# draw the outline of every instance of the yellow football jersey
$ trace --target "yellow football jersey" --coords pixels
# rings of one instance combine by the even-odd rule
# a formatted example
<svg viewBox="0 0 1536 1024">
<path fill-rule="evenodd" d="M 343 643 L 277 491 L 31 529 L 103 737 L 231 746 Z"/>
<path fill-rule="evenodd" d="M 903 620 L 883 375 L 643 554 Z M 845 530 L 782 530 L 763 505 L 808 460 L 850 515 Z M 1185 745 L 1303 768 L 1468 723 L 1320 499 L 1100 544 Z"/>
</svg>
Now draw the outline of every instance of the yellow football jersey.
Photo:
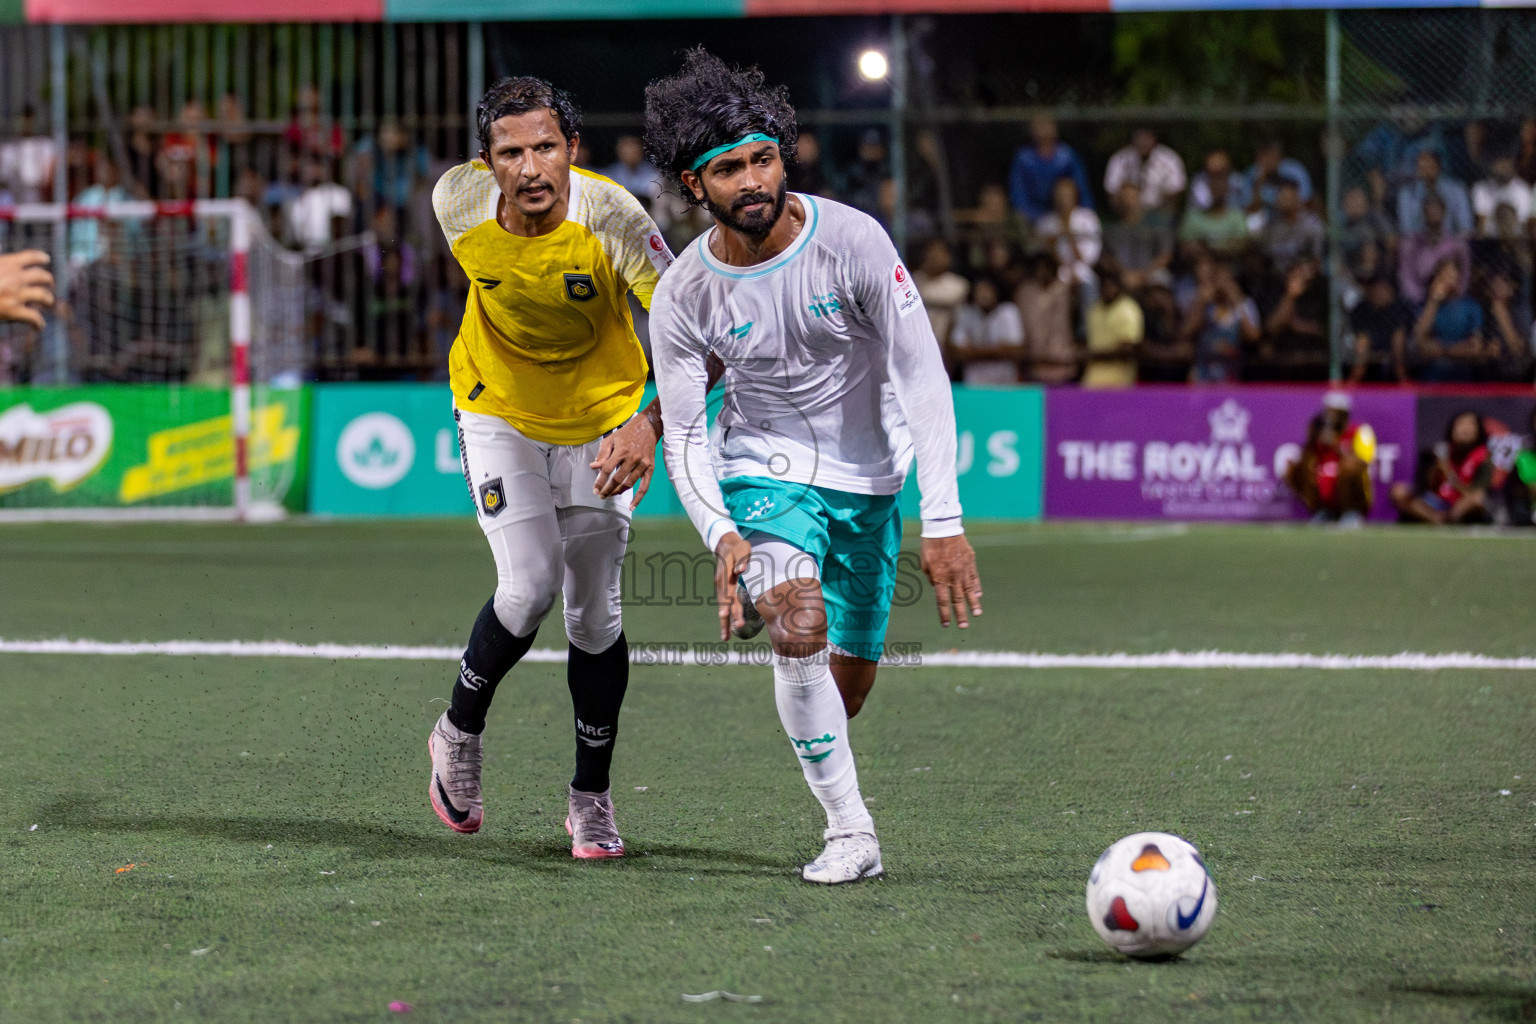
<svg viewBox="0 0 1536 1024">
<path fill-rule="evenodd" d="M 647 309 L 660 274 L 673 260 L 656 225 L 635 197 L 614 181 L 573 166 L 566 220 L 550 234 L 531 238 L 512 235 L 497 223 L 502 193 L 486 164 L 475 160 L 447 171 L 433 189 L 434 210 L 453 252 L 471 282 L 461 328 L 450 353 L 450 383 L 459 408 L 502 417 L 527 436 L 546 443 L 583 444 L 620 425 L 637 410 L 649 368 L 636 335 L 625 295 L 632 290 Z"/>
</svg>

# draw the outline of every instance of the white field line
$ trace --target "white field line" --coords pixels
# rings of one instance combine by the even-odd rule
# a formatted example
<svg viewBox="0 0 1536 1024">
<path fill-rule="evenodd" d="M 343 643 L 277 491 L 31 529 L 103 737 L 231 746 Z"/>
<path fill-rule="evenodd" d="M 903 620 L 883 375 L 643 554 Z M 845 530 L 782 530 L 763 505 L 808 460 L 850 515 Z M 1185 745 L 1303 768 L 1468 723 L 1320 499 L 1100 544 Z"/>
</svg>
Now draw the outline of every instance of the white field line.
<svg viewBox="0 0 1536 1024">
<path fill-rule="evenodd" d="M 936 652 L 887 662 L 892 667 L 936 667 L 1050 669 L 1214 669 L 1219 670 L 1284 669 L 1427 671 L 1452 670 L 1499 670 L 1536 671 L 1536 657 L 1497 657 L 1468 653 L 1365 655 L 1224 652 L 1210 651 L 1146 653 L 1062 654 L 994 651 Z M 123 656 L 130 655 L 303 658 L 329 660 L 381 660 L 458 661 L 462 648 L 434 646 L 303 644 L 280 641 L 188 641 L 110 642 L 79 639 L 0 640 L 0 654 Z M 709 651 L 677 643 L 660 648 L 639 648 L 631 653 L 634 663 L 675 666 L 765 665 L 766 646 L 733 650 L 723 659 Z M 524 660 L 546 663 L 565 662 L 565 651 L 534 648 Z"/>
</svg>

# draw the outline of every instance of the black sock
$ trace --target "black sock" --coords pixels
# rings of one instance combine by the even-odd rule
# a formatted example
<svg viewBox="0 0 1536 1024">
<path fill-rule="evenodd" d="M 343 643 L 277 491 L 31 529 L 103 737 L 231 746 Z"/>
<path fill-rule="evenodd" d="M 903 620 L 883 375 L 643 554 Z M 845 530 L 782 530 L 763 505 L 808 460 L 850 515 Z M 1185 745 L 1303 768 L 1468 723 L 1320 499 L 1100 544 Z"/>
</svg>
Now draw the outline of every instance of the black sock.
<svg viewBox="0 0 1536 1024">
<path fill-rule="evenodd" d="M 475 622 L 461 663 L 459 675 L 453 689 L 451 705 L 447 713 L 450 722 L 461 731 L 478 734 L 483 731 L 488 710 L 496 688 L 500 681 L 531 647 L 537 632 L 536 628 L 525 637 L 516 637 L 502 625 L 494 609 L 494 598 L 484 605 Z"/>
<path fill-rule="evenodd" d="M 603 792 L 610 787 L 609 772 L 615 742 L 620 709 L 627 687 L 629 667 L 627 641 L 622 631 L 617 640 L 606 651 L 591 655 L 573 645 L 569 647 L 568 680 L 575 716 L 576 738 L 576 771 L 570 786 L 582 792 Z"/>
</svg>

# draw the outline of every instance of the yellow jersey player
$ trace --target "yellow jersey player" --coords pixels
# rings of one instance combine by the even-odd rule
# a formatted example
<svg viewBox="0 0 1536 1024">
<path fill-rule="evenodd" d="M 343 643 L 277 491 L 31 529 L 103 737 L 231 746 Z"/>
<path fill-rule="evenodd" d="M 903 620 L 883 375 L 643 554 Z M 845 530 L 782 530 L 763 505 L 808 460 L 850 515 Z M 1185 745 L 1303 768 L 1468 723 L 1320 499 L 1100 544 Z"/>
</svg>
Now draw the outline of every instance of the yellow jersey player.
<svg viewBox="0 0 1536 1024">
<path fill-rule="evenodd" d="M 535 77 L 505 78 L 491 87 L 477 108 L 479 159 L 448 170 L 433 191 L 434 212 L 471 285 L 462 324 L 449 358 L 462 469 L 496 564 L 498 586 L 473 625 L 450 703 L 429 737 L 431 806 L 455 832 L 473 833 L 482 826 L 481 735 L 495 687 L 532 645 L 538 627 L 562 590 L 569 647 L 568 680 L 574 707 L 576 770 L 568 789 L 568 828 L 575 858 L 622 857 L 625 847 L 615 827 L 609 770 L 628 673 L 628 651 L 620 614 L 620 573 L 632 509 L 648 486 L 661 427 L 658 405 L 638 413 L 648 367 L 626 303 L 631 290 L 645 306 L 672 257 L 652 219 L 624 187 L 573 165 L 581 118 L 568 94 Z"/>
</svg>

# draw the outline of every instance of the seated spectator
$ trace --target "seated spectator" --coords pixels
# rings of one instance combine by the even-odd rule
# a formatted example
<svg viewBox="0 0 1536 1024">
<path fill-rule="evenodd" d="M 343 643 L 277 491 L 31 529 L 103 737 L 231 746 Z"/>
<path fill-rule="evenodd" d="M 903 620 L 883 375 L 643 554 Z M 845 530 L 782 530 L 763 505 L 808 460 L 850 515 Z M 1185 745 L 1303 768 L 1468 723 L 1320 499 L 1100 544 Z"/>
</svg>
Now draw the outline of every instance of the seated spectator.
<svg viewBox="0 0 1536 1024">
<path fill-rule="evenodd" d="M 817 134 L 813 131 L 802 130 L 797 137 L 795 161 L 786 170 L 790 190 L 802 193 L 833 198 L 832 190 L 822 165 L 822 152 Z"/>
<path fill-rule="evenodd" d="M 365 184 L 371 196 L 400 212 L 409 205 L 417 183 L 429 177 L 431 158 L 425 147 L 419 144 L 412 145 L 408 136 L 396 121 L 388 120 L 380 125 L 377 135 L 362 138 L 353 149 L 354 171 L 358 186 Z M 358 195 L 364 195 L 363 189 L 358 187 Z"/>
<path fill-rule="evenodd" d="M 1241 378 L 1244 345 L 1251 345 L 1261 338 L 1259 315 L 1253 301 L 1242 292 L 1231 266 L 1225 263 L 1215 263 L 1208 283 L 1202 285 L 1186 317 L 1182 334 L 1194 343 L 1195 359 L 1190 381 L 1197 383 L 1237 383 Z"/>
<path fill-rule="evenodd" d="M 1507 265 L 1492 265 L 1484 268 L 1478 288 L 1489 322 L 1485 356 L 1498 365 L 1492 375 L 1494 379 L 1511 380 L 1527 379 L 1531 356 L 1532 314 L 1529 301 L 1523 296 Z"/>
<path fill-rule="evenodd" d="M 1516 149 L 1516 173 L 1519 177 L 1536 185 L 1536 115 L 1530 115 L 1522 120 L 1518 133 L 1518 141 Z"/>
<path fill-rule="evenodd" d="M 1470 250 L 1466 240 L 1451 234 L 1446 227 L 1446 206 L 1439 194 L 1431 193 L 1422 200 L 1422 230 L 1400 239 L 1398 273 L 1400 297 L 1416 310 L 1425 302 L 1430 281 L 1442 263 L 1452 259 L 1460 270 L 1460 292 L 1464 292 L 1470 279 Z"/>
<path fill-rule="evenodd" d="M 1465 184 L 1442 175 L 1440 154 L 1431 150 L 1419 152 L 1416 163 L 1417 171 L 1415 180 L 1405 185 L 1398 193 L 1398 230 L 1404 236 L 1420 232 L 1424 227 L 1424 204 L 1428 195 L 1437 195 L 1445 206 L 1444 230 L 1448 235 L 1465 236 L 1472 232 L 1473 222 L 1470 199 Z"/>
<path fill-rule="evenodd" d="M 1055 257 L 1049 252 L 1036 255 L 1029 263 L 1027 276 L 1017 289 L 1015 297 L 1024 327 L 1027 358 L 1031 378 L 1044 383 L 1058 384 L 1068 382 L 1077 375 L 1078 360 L 1072 325 L 1072 287 L 1061 277 Z"/>
<path fill-rule="evenodd" d="M 979 270 L 982 274 L 992 277 L 1007 294 L 1012 294 L 1025 279 L 1028 272 L 1019 246 L 998 237 L 987 240 L 982 250 Z"/>
<path fill-rule="evenodd" d="M 1510 207 L 1515 221 L 1523 225 L 1531 218 L 1531 184 L 1517 176 L 1515 172 L 1515 159 L 1513 153 L 1503 152 L 1494 157 L 1489 166 L 1490 177 L 1475 183 L 1470 194 L 1477 234 L 1484 237 L 1497 237 L 1498 230 L 1494 213 L 1502 206 Z"/>
<path fill-rule="evenodd" d="M 346 233 L 349 219 L 353 211 L 352 196 L 346 188 L 333 180 L 327 163 L 322 157 L 310 156 L 304 160 L 304 174 L 307 187 L 287 208 L 290 235 L 303 249 L 311 251 L 321 249 Z"/>
<path fill-rule="evenodd" d="M 1048 214 L 1052 207 L 1052 191 L 1057 180 L 1064 177 L 1071 178 L 1075 183 L 1082 201 L 1092 208 L 1091 193 L 1083 162 L 1071 147 L 1060 141 L 1056 122 L 1051 117 L 1037 117 L 1031 123 L 1032 145 L 1020 148 L 1016 153 L 1009 175 L 1009 192 L 1013 208 L 1032 222 Z"/>
<path fill-rule="evenodd" d="M 957 310 L 965 303 L 970 287 L 966 279 L 952 270 L 952 254 L 947 244 L 941 239 L 932 239 L 921 248 L 921 260 L 913 274 L 913 280 L 921 297 L 936 338 L 942 348 L 949 343 L 951 330 Z"/>
<path fill-rule="evenodd" d="M 1260 250 L 1269 260 L 1275 270 L 1284 274 L 1302 262 L 1322 260 L 1325 228 L 1320 218 L 1302 205 L 1304 200 L 1297 182 L 1283 178 L 1276 191 L 1276 200 L 1272 210 L 1263 214 L 1263 222 L 1257 233 L 1257 242 Z"/>
<path fill-rule="evenodd" d="M 1482 309 L 1477 302 L 1465 294 L 1465 284 L 1461 267 L 1455 258 L 1446 258 L 1437 266 L 1428 290 L 1427 299 L 1416 321 L 1413 333 L 1414 353 L 1419 379 L 1430 382 L 1469 382 L 1476 379 L 1476 370 L 1488 355 L 1483 339 L 1484 318 Z"/>
<path fill-rule="evenodd" d="M 131 193 L 119 183 L 117 168 L 105 152 L 98 150 L 93 154 L 93 183 L 74 197 L 71 206 L 84 211 L 100 211 L 110 204 L 131 201 Z M 108 253 L 108 240 L 115 229 L 111 222 L 91 217 L 82 217 L 69 220 L 69 259 L 72 268 L 82 267 L 103 258 Z"/>
<path fill-rule="evenodd" d="M 1350 313 L 1349 335 L 1352 342 L 1352 355 L 1347 380 L 1349 384 L 1394 382 L 1400 384 L 1408 382 L 1406 351 L 1408 335 L 1414 324 L 1414 316 L 1399 299 L 1391 277 L 1383 272 L 1363 282 L 1363 298 Z"/>
<path fill-rule="evenodd" d="M 1341 203 L 1343 218 L 1339 238 L 1342 260 L 1351 284 L 1357 287 L 1374 278 L 1386 274 L 1394 262 L 1397 238 L 1394 224 L 1379 207 L 1372 205 L 1366 189 L 1360 186 L 1353 186 L 1345 191 Z M 1346 306 L 1352 306 L 1359 296 L 1346 296 Z"/>
<path fill-rule="evenodd" d="M 321 112 L 321 93 L 312 83 L 300 87 L 290 121 L 282 137 L 290 148 L 305 155 L 331 161 L 339 160 L 343 154 L 344 142 L 341 127 Z"/>
<path fill-rule="evenodd" d="M 1233 169 L 1229 157 L 1226 161 L 1226 176 L 1227 180 L 1226 199 L 1229 204 L 1240 211 L 1246 211 L 1252 203 L 1252 189 L 1246 175 Z M 1202 170 L 1192 179 L 1189 190 L 1190 207 L 1209 210 L 1213 201 L 1210 183 L 1211 174 L 1202 166 Z M 1208 164 L 1210 158 L 1209 154 L 1206 159 Z"/>
<path fill-rule="evenodd" d="M 184 104 L 178 119 L 178 130 L 163 135 L 155 159 L 161 187 L 160 199 L 181 200 L 211 195 L 212 172 L 217 159 L 217 142 L 213 136 L 205 133 L 205 114 L 200 100 L 189 100 Z"/>
<path fill-rule="evenodd" d="M 157 157 L 159 145 L 154 132 L 156 117 L 154 109 L 146 104 L 134 108 L 128 119 L 128 163 L 129 187 L 138 199 L 155 199 L 161 195 Z"/>
<path fill-rule="evenodd" d="M 1505 506 L 1510 524 L 1516 526 L 1536 526 L 1536 405 L 1533 405 L 1527 424 L 1527 429 L 1505 481 L 1504 494 Z"/>
<path fill-rule="evenodd" d="M 1276 210 L 1282 186 L 1288 182 L 1297 188 L 1301 204 L 1310 201 L 1314 192 L 1309 172 L 1299 161 L 1284 156 L 1281 142 L 1275 138 L 1259 144 L 1255 152 L 1255 162 L 1245 176 L 1251 192 L 1247 208 L 1248 213 L 1270 213 Z"/>
<path fill-rule="evenodd" d="M 1188 185 L 1183 159 L 1168 146 L 1159 143 L 1152 129 L 1143 127 L 1134 130 L 1129 144 L 1112 155 L 1105 171 L 1104 187 L 1107 194 L 1115 198 L 1127 187 L 1135 189 L 1144 210 L 1171 214 L 1180 196 Z"/>
<path fill-rule="evenodd" d="M 1086 388 L 1117 388 L 1134 386 L 1137 381 L 1137 360 L 1146 331 L 1142 309 L 1126 290 L 1118 270 L 1106 262 L 1097 269 L 1099 287 L 1098 300 L 1089 308 L 1086 318 L 1086 366 L 1081 383 Z"/>
<path fill-rule="evenodd" d="M 615 144 L 616 161 L 598 171 L 625 188 L 649 210 L 662 190 L 661 175 L 658 169 L 645 158 L 642 139 L 634 135 L 626 134 L 619 137 Z"/>
<path fill-rule="evenodd" d="M 53 137 L 38 130 L 36 106 L 27 101 L 22 107 L 19 126 L 15 136 L 0 142 L 0 188 L 8 189 L 17 203 L 30 203 L 41 202 L 51 197 L 54 175 L 54 164 L 58 154 Z"/>
<path fill-rule="evenodd" d="M 1466 410 L 1454 416 L 1447 427 L 1445 440 L 1421 455 L 1414 485 L 1400 483 L 1392 486 L 1391 495 L 1402 521 L 1440 525 L 1490 522 L 1487 499 L 1494 469 L 1487 445 L 1487 433 L 1481 415 Z"/>
<path fill-rule="evenodd" d="M 962 368 L 961 379 L 964 384 L 1014 384 L 1021 380 L 1019 360 L 1024 357 L 1024 330 L 1019 308 L 1012 302 L 1003 300 L 997 281 L 983 276 L 972 285 L 970 302 L 957 311 L 951 335 L 950 356 Z"/>
<path fill-rule="evenodd" d="M 889 153 L 884 134 L 877 128 L 869 128 L 861 135 L 857 148 L 857 159 L 844 174 L 840 192 L 849 204 L 871 215 L 878 215 L 882 186 L 891 176 Z"/>
<path fill-rule="evenodd" d="M 1359 525 L 1370 512 L 1373 496 L 1368 464 L 1354 444 L 1360 429 L 1349 423 L 1350 403 L 1349 396 L 1341 392 L 1332 392 L 1324 397 L 1324 410 L 1310 420 L 1306 441 L 1298 458 L 1287 466 L 1283 477 L 1287 485 L 1317 522 L 1338 522 L 1342 525 Z"/>
<path fill-rule="evenodd" d="M 1051 249 L 1060 265 L 1063 278 L 1089 289 L 1094 287 L 1094 266 L 1100 257 L 1102 246 L 1102 233 L 1099 218 L 1093 210 L 1082 205 L 1077 185 L 1070 177 L 1056 180 L 1052 190 L 1052 210 L 1035 223 L 1036 234 L 1047 248 Z"/>
<path fill-rule="evenodd" d="M 1169 269 L 1174 250 L 1174 233 L 1167 220 L 1161 215 L 1154 219 L 1141 203 L 1141 190 L 1135 184 L 1127 183 L 1116 193 L 1116 206 L 1121 217 L 1104 230 L 1104 247 L 1107 255 L 1113 258 L 1126 288 L 1134 292 L 1153 284 L 1166 287 L 1173 282 Z"/>
<path fill-rule="evenodd" d="M 1249 233 L 1248 222 L 1242 210 L 1232 203 L 1228 191 L 1232 176 L 1230 159 L 1226 153 L 1218 150 L 1208 155 L 1205 162 L 1205 174 L 1210 201 L 1205 208 L 1194 206 L 1186 210 L 1179 232 L 1180 240 L 1203 242 L 1219 255 L 1232 255 L 1246 243 Z"/>
<path fill-rule="evenodd" d="M 1327 285 L 1317 260 L 1307 260 L 1293 265 L 1285 275 L 1276 300 L 1272 284 L 1265 299 L 1266 317 L 1263 323 L 1265 335 L 1262 350 L 1268 364 L 1263 373 L 1265 379 L 1282 380 L 1325 379 L 1329 357 L 1324 326 L 1328 300 Z"/>
</svg>

